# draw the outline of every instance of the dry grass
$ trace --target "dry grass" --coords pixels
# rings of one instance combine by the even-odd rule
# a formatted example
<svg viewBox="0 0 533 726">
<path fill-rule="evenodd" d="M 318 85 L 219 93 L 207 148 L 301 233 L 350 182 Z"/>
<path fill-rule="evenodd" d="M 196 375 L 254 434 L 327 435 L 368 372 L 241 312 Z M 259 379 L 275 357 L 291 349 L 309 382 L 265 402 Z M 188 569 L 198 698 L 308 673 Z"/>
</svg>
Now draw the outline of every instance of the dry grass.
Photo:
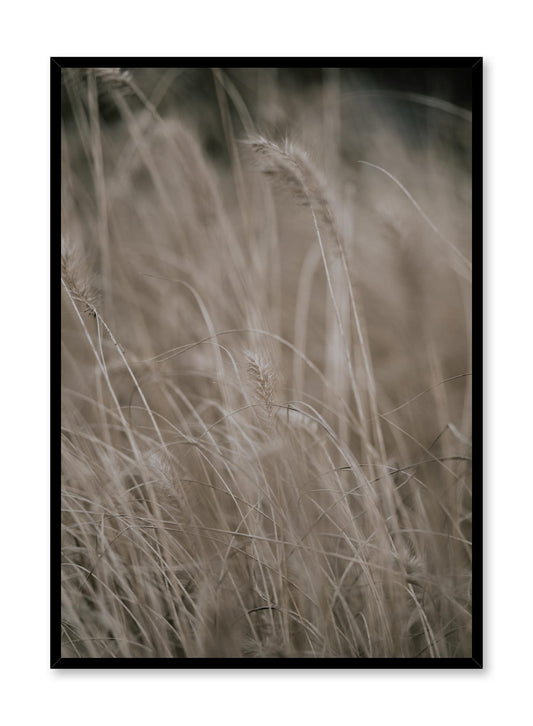
<svg viewBox="0 0 533 726">
<path fill-rule="evenodd" d="M 470 155 L 468 114 L 453 107 L 365 95 L 354 76 L 330 70 L 312 87 L 282 84 L 276 69 L 177 72 L 90 69 L 64 72 L 62 139 L 62 503 L 62 655 L 72 657 L 395 657 L 471 657 L 471 488 Z"/>
</svg>

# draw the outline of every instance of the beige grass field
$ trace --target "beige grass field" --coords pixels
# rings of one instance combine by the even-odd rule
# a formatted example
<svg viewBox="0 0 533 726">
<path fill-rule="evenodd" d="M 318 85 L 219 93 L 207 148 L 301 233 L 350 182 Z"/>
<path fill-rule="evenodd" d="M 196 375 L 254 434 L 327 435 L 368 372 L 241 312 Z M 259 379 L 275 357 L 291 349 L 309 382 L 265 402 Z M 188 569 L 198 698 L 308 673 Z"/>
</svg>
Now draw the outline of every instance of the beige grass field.
<svg viewBox="0 0 533 726">
<path fill-rule="evenodd" d="M 295 73 L 274 68 L 190 69 L 62 69 L 61 181 L 62 247 L 62 656 L 78 658 L 265 658 L 471 658 L 471 122 L 469 110 L 443 97 L 373 84 L 368 75 L 337 69 Z"/>
</svg>

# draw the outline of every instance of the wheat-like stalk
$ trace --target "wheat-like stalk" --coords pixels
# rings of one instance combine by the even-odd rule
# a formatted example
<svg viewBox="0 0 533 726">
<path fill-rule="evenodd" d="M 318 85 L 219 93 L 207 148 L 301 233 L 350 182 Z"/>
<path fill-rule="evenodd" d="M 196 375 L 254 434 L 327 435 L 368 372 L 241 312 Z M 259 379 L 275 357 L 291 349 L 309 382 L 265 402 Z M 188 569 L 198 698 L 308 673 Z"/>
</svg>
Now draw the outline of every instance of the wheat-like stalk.
<svg viewBox="0 0 533 726">
<path fill-rule="evenodd" d="M 335 227 L 333 218 L 324 188 L 317 171 L 311 163 L 307 155 L 292 144 L 286 141 L 283 147 L 260 136 L 248 142 L 260 161 L 260 169 L 276 182 L 289 188 L 299 202 L 309 207 L 320 249 L 330 297 L 332 302 L 339 331 L 341 337 L 352 390 L 356 403 L 360 420 L 364 421 L 365 417 L 358 386 L 356 382 L 351 355 L 332 280 L 328 258 L 327 249 L 331 251 L 331 247 L 326 248 L 323 238 L 324 231 L 336 241 L 336 249 L 340 252 L 352 303 L 352 312 L 358 321 L 344 251 Z M 361 334 L 360 343 L 364 345 Z"/>
<path fill-rule="evenodd" d="M 261 171 L 281 187 L 289 189 L 298 203 L 304 206 L 311 207 L 321 225 L 336 241 L 338 246 L 340 243 L 324 182 L 318 170 L 313 164 L 307 153 L 301 149 L 295 144 L 287 140 L 281 145 L 260 136 L 250 139 L 247 143 L 254 153 Z"/>
<path fill-rule="evenodd" d="M 90 68 L 86 70 L 93 73 L 98 79 L 115 86 L 123 88 L 130 86 L 132 79 L 131 73 L 129 71 L 125 71 L 120 68 Z"/>
<path fill-rule="evenodd" d="M 76 308 L 75 301 L 84 303 L 86 312 L 96 319 L 100 336 L 100 327 L 101 325 L 110 338 L 132 379 L 156 431 L 160 442 L 164 447 L 164 441 L 159 428 L 142 390 L 121 347 L 104 319 L 97 309 L 96 304 L 98 297 L 84 268 L 81 255 L 76 247 L 64 238 L 62 239 L 61 272 L 62 283 L 78 315 L 80 315 Z M 96 350 L 85 325 L 84 331 L 99 364 L 104 374 L 105 379 L 114 397 L 114 394 L 105 363 L 100 340 L 100 355 Z M 118 402 L 115 396 L 115 402 L 118 407 Z"/>
<path fill-rule="evenodd" d="M 92 79 L 96 80 L 98 84 L 98 91 L 100 95 L 112 94 L 112 92 L 117 92 L 123 95 L 129 95 L 136 94 L 136 91 L 131 73 L 120 68 L 66 68 L 63 72 L 64 76 L 69 82 L 74 90 L 78 91 Z"/>
<path fill-rule="evenodd" d="M 271 420 L 273 412 L 273 400 L 276 382 L 277 378 L 271 361 L 263 356 L 249 351 L 245 351 L 245 355 L 247 362 L 247 371 L 249 379 L 252 385 L 255 398 L 263 405 L 269 420 Z"/>
<path fill-rule="evenodd" d="M 71 239 L 66 237 L 62 237 L 61 242 L 61 274 L 65 284 L 75 300 L 85 305 L 84 311 L 93 317 L 97 315 L 96 310 L 100 297 L 99 293 L 95 287 L 91 276 L 87 269 L 86 264 L 79 247 L 75 246 Z"/>
<path fill-rule="evenodd" d="M 333 253 L 337 254 L 340 258 L 350 302 L 350 307 L 364 361 L 364 372 L 370 397 L 371 412 L 375 422 L 374 426 L 379 446 L 383 451 L 383 442 L 377 413 L 375 384 L 369 352 L 363 333 L 360 317 L 356 307 L 355 298 L 344 247 L 338 231 L 328 198 L 324 181 L 307 154 L 296 145 L 286 140 L 282 146 L 262 137 L 251 138 L 248 143 L 258 159 L 261 171 L 279 185 L 288 188 L 299 203 L 310 208 L 317 237 L 319 244 L 329 292 L 343 345 L 352 390 L 361 422 L 366 420 L 358 385 L 356 381 L 352 358 L 332 282 L 328 257 Z"/>
</svg>

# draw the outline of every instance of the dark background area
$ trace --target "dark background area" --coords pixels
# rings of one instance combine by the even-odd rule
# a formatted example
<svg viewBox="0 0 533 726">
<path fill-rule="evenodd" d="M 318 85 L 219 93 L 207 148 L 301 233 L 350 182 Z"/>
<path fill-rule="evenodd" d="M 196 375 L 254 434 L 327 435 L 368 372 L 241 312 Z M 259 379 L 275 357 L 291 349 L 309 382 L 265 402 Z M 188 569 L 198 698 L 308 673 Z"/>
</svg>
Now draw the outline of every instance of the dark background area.
<svg viewBox="0 0 533 726">
<path fill-rule="evenodd" d="M 343 94 L 355 89 L 361 90 L 416 94 L 437 98 L 470 111 L 472 107 L 472 72 L 470 67 L 459 68 L 434 66 L 420 67 L 398 65 L 389 67 L 370 66 L 338 67 L 240 67 L 233 65 L 223 69 L 247 104 L 253 104 L 257 90 L 255 81 L 271 73 L 275 74 L 276 83 L 281 92 L 305 92 L 315 90 L 324 84 L 332 69 L 337 71 Z M 176 82 L 171 83 L 161 103 L 160 111 L 167 111 L 176 105 L 181 105 L 185 96 L 191 102 L 211 98 L 214 88 L 212 68 L 192 65 L 188 67 L 176 68 Z M 121 70 L 129 71 L 136 84 L 150 97 L 157 79 L 172 68 L 126 66 Z M 118 119 L 119 115 L 114 104 L 104 102 L 101 109 L 105 121 L 112 122 Z M 68 95 L 62 94 L 62 114 L 64 121 L 72 116 Z M 94 62 L 94 67 L 107 67 L 98 63 L 98 59 L 85 59 Z M 73 63 L 70 67 L 83 67 Z"/>
</svg>

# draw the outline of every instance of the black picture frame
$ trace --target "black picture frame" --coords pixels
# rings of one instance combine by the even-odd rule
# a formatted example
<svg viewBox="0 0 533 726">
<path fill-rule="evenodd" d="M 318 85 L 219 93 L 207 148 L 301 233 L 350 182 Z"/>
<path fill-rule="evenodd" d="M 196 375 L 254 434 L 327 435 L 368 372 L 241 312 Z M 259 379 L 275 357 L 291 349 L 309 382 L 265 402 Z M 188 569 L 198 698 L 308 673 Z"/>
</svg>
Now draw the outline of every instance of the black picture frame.
<svg viewBox="0 0 533 726">
<path fill-rule="evenodd" d="M 389 669 L 393 668 L 430 669 L 478 669 L 483 667 L 483 404 L 482 396 L 483 380 L 482 352 L 483 346 L 483 111 L 483 59 L 478 57 L 428 58 L 331 58 L 192 58 L 122 58 L 54 57 L 50 59 L 51 85 L 51 303 L 52 317 L 51 348 L 52 354 L 51 369 L 51 631 L 50 667 L 54 669 L 150 668 L 179 669 L 231 668 L 235 669 L 310 668 Z M 472 86 L 459 88 L 458 93 L 471 103 L 472 138 L 472 354 L 473 368 L 472 389 L 472 510 L 472 658 L 320 658 L 203 658 L 112 658 L 62 657 L 61 650 L 61 464 L 60 438 L 61 422 L 60 399 L 61 378 L 60 355 L 61 342 L 60 289 L 61 247 L 61 74 L 64 69 L 107 68 L 129 68 L 281 68 L 316 71 L 325 68 L 358 69 L 370 71 L 378 78 L 395 78 L 396 89 L 404 89 L 411 78 L 424 80 L 430 72 L 446 75 L 456 70 L 468 74 Z"/>
</svg>

